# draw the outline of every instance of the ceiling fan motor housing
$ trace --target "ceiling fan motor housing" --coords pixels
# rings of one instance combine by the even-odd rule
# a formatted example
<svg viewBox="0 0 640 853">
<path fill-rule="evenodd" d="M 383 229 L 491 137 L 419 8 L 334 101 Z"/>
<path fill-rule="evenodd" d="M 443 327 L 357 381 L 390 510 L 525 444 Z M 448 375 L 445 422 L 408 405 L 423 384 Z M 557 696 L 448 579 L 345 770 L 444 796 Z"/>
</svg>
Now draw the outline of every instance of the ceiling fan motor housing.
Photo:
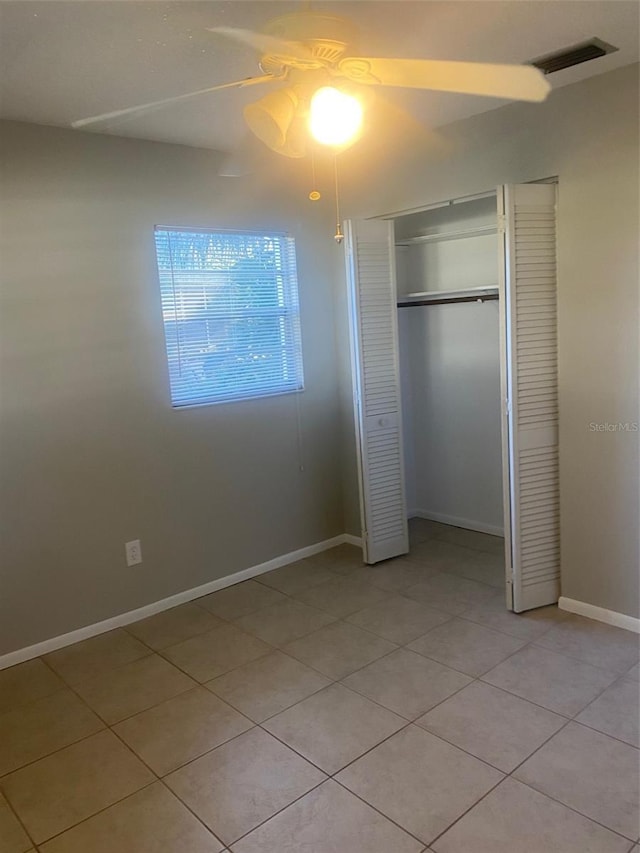
<svg viewBox="0 0 640 853">
<path fill-rule="evenodd" d="M 309 60 L 296 57 L 286 57 L 286 63 L 281 56 L 266 54 L 261 58 L 260 66 L 265 73 L 276 73 L 282 70 L 283 65 L 300 70 L 325 68 L 336 64 L 349 48 L 353 47 L 356 32 L 353 24 L 342 18 L 311 13 L 293 13 L 273 19 L 264 28 L 265 34 L 287 41 L 302 43 L 310 52 Z"/>
</svg>

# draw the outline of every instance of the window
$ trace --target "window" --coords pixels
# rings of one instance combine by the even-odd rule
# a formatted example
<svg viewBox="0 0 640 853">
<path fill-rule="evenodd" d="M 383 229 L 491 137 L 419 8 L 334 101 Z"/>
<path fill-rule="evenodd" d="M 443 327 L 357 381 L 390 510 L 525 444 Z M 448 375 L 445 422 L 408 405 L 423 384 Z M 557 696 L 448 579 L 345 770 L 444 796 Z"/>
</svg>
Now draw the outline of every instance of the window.
<svg viewBox="0 0 640 853">
<path fill-rule="evenodd" d="M 187 231 L 156 227 L 155 238 L 172 399 L 173 406 L 180 407 L 251 398 L 298 391 L 304 388 L 294 239 L 278 233 L 218 232 L 199 230 Z"/>
</svg>

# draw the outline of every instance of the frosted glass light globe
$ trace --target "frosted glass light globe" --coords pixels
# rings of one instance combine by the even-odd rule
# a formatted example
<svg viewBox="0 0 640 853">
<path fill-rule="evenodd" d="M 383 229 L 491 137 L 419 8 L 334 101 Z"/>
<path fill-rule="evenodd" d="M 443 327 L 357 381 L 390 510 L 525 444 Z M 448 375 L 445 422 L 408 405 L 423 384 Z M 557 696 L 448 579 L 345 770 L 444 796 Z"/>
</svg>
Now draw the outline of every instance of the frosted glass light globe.
<svg viewBox="0 0 640 853">
<path fill-rule="evenodd" d="M 330 146 L 341 147 L 353 141 L 357 135 L 361 127 L 363 115 L 362 107 L 356 98 L 333 87 L 326 86 L 317 90 L 312 97 L 310 105 L 309 128 L 312 135 L 319 143 Z"/>
</svg>

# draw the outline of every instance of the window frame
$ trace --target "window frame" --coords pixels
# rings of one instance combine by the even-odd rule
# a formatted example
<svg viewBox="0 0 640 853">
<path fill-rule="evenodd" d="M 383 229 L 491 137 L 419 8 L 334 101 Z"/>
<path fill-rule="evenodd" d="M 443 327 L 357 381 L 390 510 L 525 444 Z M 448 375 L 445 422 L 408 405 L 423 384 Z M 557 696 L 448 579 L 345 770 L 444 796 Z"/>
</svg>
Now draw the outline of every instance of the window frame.
<svg viewBox="0 0 640 853">
<path fill-rule="evenodd" d="M 165 344 L 165 363 L 168 369 L 169 398 L 172 409 L 177 411 L 233 403 L 239 403 L 305 392 L 303 341 L 302 337 L 299 280 L 297 273 L 297 255 L 295 238 L 289 232 L 281 230 L 235 229 L 200 226 L 167 225 L 155 224 L 154 229 L 154 254 L 161 314 Z M 185 399 L 186 393 L 174 381 L 177 355 L 178 364 L 181 355 L 179 337 L 176 326 L 177 347 L 173 355 L 170 349 L 168 322 L 166 316 L 168 305 L 162 278 L 165 270 L 161 270 L 158 233 L 187 235 L 198 234 L 228 237 L 262 238 L 280 242 L 279 251 L 283 261 L 280 273 L 284 282 L 283 292 L 287 297 L 280 309 L 287 321 L 287 343 L 283 344 L 280 351 L 285 357 L 287 346 L 293 349 L 292 363 L 295 373 L 295 388 L 276 384 L 269 389 L 264 382 L 255 392 L 247 392 L 246 388 L 214 398 L 208 395 L 191 401 Z M 265 309 L 246 310 L 246 317 L 265 317 Z M 178 313 L 174 291 L 172 307 L 176 324 Z M 169 252 L 171 264 L 170 273 L 173 282 L 174 268 L 170 248 Z M 201 317 L 199 322 L 206 321 L 207 317 Z"/>
</svg>

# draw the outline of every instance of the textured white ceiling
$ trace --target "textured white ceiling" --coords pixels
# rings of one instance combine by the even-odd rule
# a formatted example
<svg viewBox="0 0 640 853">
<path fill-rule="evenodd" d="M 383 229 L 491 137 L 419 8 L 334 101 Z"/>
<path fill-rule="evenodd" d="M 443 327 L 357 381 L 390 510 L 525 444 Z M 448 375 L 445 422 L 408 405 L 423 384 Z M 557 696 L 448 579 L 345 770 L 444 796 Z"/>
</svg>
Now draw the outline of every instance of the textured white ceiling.
<svg viewBox="0 0 640 853">
<path fill-rule="evenodd" d="M 259 29 L 272 17 L 307 6 L 300 2 L 246 2 L 239 0 L 220 2 L 138 2 L 126 0 L 91 0 L 32 2 L 0 2 L 0 117 L 66 127 L 73 120 L 257 74 L 256 55 L 249 49 L 206 32 L 207 27 L 223 25 Z M 350 18 L 358 25 L 360 53 L 370 55 L 499 62 L 522 62 L 596 36 L 619 47 L 619 52 L 553 75 L 549 79 L 556 88 L 639 60 L 639 3 L 625 0 L 449 0 L 441 2 L 346 0 L 342 2 L 314 3 L 312 8 Z M 97 131 L 222 150 L 231 150 L 243 135 L 242 105 L 261 96 L 250 89 L 219 92 Z M 432 128 L 503 105 L 503 101 L 458 95 L 386 89 L 383 95 Z"/>
</svg>

